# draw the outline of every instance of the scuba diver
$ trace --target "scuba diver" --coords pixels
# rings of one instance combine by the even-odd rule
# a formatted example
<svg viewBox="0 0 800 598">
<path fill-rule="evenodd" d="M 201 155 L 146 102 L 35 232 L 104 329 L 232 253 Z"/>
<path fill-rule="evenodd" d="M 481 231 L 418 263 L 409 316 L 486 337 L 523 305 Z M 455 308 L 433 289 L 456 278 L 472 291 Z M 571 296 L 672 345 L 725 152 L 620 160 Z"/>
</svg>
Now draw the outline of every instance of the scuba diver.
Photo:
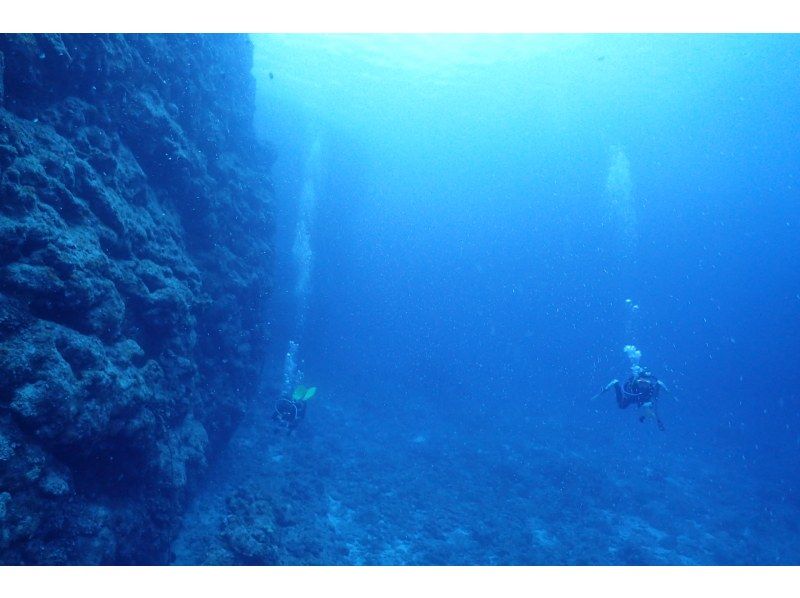
<svg viewBox="0 0 800 598">
<path fill-rule="evenodd" d="M 301 385 L 296 387 L 290 396 L 284 395 L 278 398 L 275 405 L 275 410 L 273 414 L 273 420 L 278 420 L 288 432 L 293 431 L 305 417 L 307 408 L 307 403 L 316 393 L 316 387 L 307 388 Z"/>
<path fill-rule="evenodd" d="M 592 399 L 597 398 L 613 387 L 615 392 L 617 404 L 620 409 L 625 409 L 634 403 L 640 410 L 639 421 L 643 422 L 650 417 L 654 418 L 660 431 L 665 431 L 665 427 L 659 415 L 658 406 L 659 395 L 661 391 L 670 392 L 664 383 L 656 378 L 650 371 L 639 366 L 639 359 L 642 353 L 631 345 L 627 345 L 624 350 L 631 361 L 631 375 L 622 383 L 615 379 L 608 383 Z"/>
<path fill-rule="evenodd" d="M 289 431 L 294 430 L 304 418 L 306 413 L 306 402 L 297 402 L 289 398 L 282 398 L 278 399 L 275 405 L 275 410 L 273 415 L 273 419 L 278 421 Z"/>
<path fill-rule="evenodd" d="M 665 431 L 665 427 L 659 415 L 658 408 L 658 397 L 661 390 L 669 392 L 666 386 L 649 371 L 643 371 L 636 374 L 632 374 L 621 385 L 617 378 L 608 383 L 594 398 L 598 397 L 608 390 L 614 387 L 617 404 L 620 409 L 625 409 L 633 403 L 643 412 L 639 415 L 639 421 L 644 422 L 648 417 L 653 417 L 660 431 Z"/>
</svg>

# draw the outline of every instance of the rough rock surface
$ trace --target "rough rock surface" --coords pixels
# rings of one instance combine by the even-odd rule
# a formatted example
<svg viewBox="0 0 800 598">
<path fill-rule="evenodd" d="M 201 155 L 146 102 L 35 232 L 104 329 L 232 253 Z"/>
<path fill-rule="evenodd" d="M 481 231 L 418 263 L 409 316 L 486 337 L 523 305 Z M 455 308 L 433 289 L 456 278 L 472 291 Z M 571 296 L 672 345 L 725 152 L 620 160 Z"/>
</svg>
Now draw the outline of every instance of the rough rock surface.
<svg viewBox="0 0 800 598">
<path fill-rule="evenodd" d="M 258 380 L 267 339 L 265 301 L 271 282 L 271 193 L 269 152 L 257 144 L 252 128 L 254 81 L 250 73 L 252 49 L 246 36 L 108 35 L 0 35 L 0 563 L 166 563 L 188 492 L 214 447 L 228 438 Z"/>
</svg>

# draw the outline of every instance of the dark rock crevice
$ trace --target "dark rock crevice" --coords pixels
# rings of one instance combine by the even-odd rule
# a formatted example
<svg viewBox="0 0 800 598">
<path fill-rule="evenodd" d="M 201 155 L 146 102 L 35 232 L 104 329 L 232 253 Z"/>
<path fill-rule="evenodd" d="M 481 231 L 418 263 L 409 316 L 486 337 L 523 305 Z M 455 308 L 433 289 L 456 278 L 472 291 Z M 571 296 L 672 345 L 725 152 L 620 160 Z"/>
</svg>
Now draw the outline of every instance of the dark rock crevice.
<svg viewBox="0 0 800 598">
<path fill-rule="evenodd" d="M 265 309 L 272 273 L 272 192 L 269 177 L 271 154 L 257 143 L 252 127 L 254 83 L 251 73 L 252 49 L 246 35 L 30 35 L 0 35 L 0 502 L 0 563 L 166 563 L 185 500 L 213 448 L 227 440 L 255 389 L 268 340 Z"/>
</svg>

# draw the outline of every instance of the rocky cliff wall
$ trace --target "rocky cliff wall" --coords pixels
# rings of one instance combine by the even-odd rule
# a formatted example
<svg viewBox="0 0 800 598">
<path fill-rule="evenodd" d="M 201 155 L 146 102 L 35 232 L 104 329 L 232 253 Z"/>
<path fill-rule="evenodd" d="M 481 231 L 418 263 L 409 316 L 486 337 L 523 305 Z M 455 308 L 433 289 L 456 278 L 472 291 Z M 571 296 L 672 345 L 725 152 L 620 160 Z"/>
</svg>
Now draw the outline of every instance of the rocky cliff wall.
<svg viewBox="0 0 800 598">
<path fill-rule="evenodd" d="M 1 35 L 0 40 L 0 563 L 165 563 L 187 494 L 215 447 L 228 437 L 256 386 L 267 341 L 265 302 L 271 283 L 272 200 L 268 152 L 256 142 L 252 128 L 255 83 L 250 73 L 252 49 L 246 36 L 154 35 Z"/>
</svg>

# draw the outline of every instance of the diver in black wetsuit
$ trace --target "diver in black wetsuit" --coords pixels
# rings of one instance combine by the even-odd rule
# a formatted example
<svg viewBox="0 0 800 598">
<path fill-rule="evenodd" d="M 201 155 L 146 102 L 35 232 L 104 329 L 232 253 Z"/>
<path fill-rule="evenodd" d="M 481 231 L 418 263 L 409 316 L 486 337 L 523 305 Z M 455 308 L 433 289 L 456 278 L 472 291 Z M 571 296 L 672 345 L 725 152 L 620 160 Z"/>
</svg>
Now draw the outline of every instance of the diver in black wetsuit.
<svg viewBox="0 0 800 598">
<path fill-rule="evenodd" d="M 650 372 L 645 369 L 634 373 L 625 380 L 621 385 L 617 378 L 608 383 L 594 398 L 598 397 L 608 390 L 614 387 L 617 404 L 620 409 L 625 409 L 633 403 L 643 412 L 639 415 L 639 421 L 643 422 L 649 417 L 654 417 L 660 431 L 666 431 L 658 411 L 658 400 L 660 391 L 670 392 L 666 386 Z"/>
<path fill-rule="evenodd" d="M 273 414 L 273 419 L 278 421 L 289 432 L 293 431 L 305 417 L 307 405 L 305 401 L 299 401 L 295 400 L 291 397 L 280 397 L 275 404 L 275 410 Z"/>
</svg>

